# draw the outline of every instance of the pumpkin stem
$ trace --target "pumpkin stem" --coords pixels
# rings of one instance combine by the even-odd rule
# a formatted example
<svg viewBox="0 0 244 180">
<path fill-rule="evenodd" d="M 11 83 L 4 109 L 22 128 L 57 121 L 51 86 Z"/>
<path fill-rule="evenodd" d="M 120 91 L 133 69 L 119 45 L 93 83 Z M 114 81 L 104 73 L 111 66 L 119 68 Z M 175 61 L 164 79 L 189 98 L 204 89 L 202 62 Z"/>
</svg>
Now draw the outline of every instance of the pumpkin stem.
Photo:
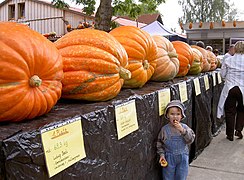
<svg viewBox="0 0 244 180">
<path fill-rule="evenodd" d="M 122 67 L 120 67 L 119 73 L 120 77 L 126 80 L 129 79 L 131 79 L 131 72 L 129 70 Z"/>
<path fill-rule="evenodd" d="M 149 67 L 149 65 L 148 60 L 144 60 L 143 65 L 143 67 L 146 71 Z"/>
<path fill-rule="evenodd" d="M 168 52 L 169 59 L 170 58 L 178 58 L 178 57 L 177 53 L 173 52 Z"/>
<path fill-rule="evenodd" d="M 30 79 L 29 81 L 29 85 L 32 87 L 39 87 L 41 85 L 42 81 L 37 75 L 33 75 Z"/>
</svg>

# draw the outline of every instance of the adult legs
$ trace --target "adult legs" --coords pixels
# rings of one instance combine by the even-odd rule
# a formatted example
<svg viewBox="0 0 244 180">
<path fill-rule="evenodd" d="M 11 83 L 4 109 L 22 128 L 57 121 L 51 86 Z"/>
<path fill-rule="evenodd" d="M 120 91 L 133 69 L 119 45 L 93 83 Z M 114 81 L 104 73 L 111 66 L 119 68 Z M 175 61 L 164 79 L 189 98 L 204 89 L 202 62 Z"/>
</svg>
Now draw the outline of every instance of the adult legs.
<svg viewBox="0 0 244 180">
<path fill-rule="evenodd" d="M 241 118 L 239 117 L 238 121 L 238 125 L 235 126 L 236 116 L 237 110 L 237 106 L 238 98 L 240 98 L 240 94 L 238 93 L 241 93 L 239 87 L 236 86 L 229 90 L 229 92 L 227 98 L 225 102 L 224 111 L 225 109 L 226 126 L 226 135 L 229 137 L 233 137 L 234 133 L 234 131 L 235 127 L 237 128 L 237 127 L 240 128 L 239 125 L 241 123 L 239 119 Z"/>
</svg>

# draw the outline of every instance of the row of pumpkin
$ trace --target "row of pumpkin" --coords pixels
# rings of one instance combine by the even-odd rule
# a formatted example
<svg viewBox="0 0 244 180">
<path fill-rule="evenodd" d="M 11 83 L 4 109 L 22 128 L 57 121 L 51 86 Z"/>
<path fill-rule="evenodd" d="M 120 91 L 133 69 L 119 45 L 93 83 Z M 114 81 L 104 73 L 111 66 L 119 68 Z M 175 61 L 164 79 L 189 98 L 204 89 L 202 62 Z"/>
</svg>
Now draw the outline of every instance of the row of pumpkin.
<svg viewBox="0 0 244 180">
<path fill-rule="evenodd" d="M 92 101 L 105 101 L 114 98 L 120 92 L 121 88 L 140 88 L 144 86 L 146 82 L 150 80 L 157 81 L 167 81 L 177 77 L 213 70 L 217 67 L 217 63 L 215 55 L 211 52 L 197 46 L 190 46 L 186 43 L 179 41 L 170 42 L 169 40 L 161 36 L 151 36 L 146 32 L 136 27 L 128 26 L 119 27 L 113 30 L 109 33 L 103 31 L 91 29 L 75 30 L 68 33 L 53 43 L 48 40 L 40 34 L 23 25 L 10 22 L 1 22 L 0 25 L 0 93 L 0 121 L 21 121 L 27 119 L 32 119 L 38 116 L 48 113 L 57 102 L 60 97 L 65 98 Z"/>
</svg>

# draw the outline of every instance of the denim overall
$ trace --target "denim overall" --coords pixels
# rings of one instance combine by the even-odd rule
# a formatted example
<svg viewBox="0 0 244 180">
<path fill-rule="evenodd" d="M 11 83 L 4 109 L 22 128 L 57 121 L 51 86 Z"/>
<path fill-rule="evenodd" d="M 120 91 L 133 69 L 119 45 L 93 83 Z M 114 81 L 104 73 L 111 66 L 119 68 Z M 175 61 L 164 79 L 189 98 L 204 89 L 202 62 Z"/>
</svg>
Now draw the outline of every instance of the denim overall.
<svg viewBox="0 0 244 180">
<path fill-rule="evenodd" d="M 167 167 L 162 168 L 163 180 L 186 180 L 188 174 L 189 158 L 189 151 L 188 146 L 185 142 L 183 136 L 181 135 L 172 136 L 172 134 L 169 125 L 166 125 L 165 130 L 166 130 L 167 138 L 165 142 L 165 156 L 166 160 L 168 163 Z M 181 125 L 184 127 L 184 124 Z"/>
</svg>

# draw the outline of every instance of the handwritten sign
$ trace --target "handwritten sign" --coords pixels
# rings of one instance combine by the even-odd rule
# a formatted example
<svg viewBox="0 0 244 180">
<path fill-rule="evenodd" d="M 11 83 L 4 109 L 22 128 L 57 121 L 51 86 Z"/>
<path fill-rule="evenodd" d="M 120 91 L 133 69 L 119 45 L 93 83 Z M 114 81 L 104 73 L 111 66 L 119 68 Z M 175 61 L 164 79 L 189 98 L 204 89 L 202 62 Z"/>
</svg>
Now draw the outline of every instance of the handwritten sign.
<svg viewBox="0 0 244 180">
<path fill-rule="evenodd" d="M 205 89 L 208 90 L 209 88 L 209 82 L 208 75 L 204 75 L 204 77 Z"/>
<path fill-rule="evenodd" d="M 187 93 L 187 86 L 185 81 L 183 82 L 178 84 L 179 88 L 179 90 L 181 102 L 184 102 L 188 100 Z"/>
<path fill-rule="evenodd" d="M 195 92 L 196 96 L 200 94 L 201 94 L 200 85 L 199 80 L 200 79 L 196 78 L 192 81 L 194 82 Z"/>
<path fill-rule="evenodd" d="M 84 145 L 82 129 L 81 123 L 81 119 L 82 118 L 78 117 L 51 127 L 47 128 L 41 130 L 41 136 L 47 168 L 49 176 L 51 177 L 65 169 L 73 164 L 78 161 L 86 157 Z"/>
<path fill-rule="evenodd" d="M 170 89 L 168 88 L 161 90 L 158 91 L 158 95 L 159 111 L 159 116 L 163 115 L 164 113 L 164 109 L 165 111 L 166 106 L 170 101 Z"/>
<path fill-rule="evenodd" d="M 115 110 L 116 124 L 117 129 L 118 139 L 120 139 L 135 131 L 139 128 L 138 125 L 137 116 L 136 111 L 135 100 L 134 100 L 118 105 L 115 106 Z"/>
<path fill-rule="evenodd" d="M 213 84 L 213 86 L 216 86 L 216 75 L 215 74 L 217 73 L 213 72 L 212 71 Z"/>
<path fill-rule="evenodd" d="M 219 71 L 217 74 L 218 82 L 219 85 L 222 81 L 221 76 Z"/>
</svg>

